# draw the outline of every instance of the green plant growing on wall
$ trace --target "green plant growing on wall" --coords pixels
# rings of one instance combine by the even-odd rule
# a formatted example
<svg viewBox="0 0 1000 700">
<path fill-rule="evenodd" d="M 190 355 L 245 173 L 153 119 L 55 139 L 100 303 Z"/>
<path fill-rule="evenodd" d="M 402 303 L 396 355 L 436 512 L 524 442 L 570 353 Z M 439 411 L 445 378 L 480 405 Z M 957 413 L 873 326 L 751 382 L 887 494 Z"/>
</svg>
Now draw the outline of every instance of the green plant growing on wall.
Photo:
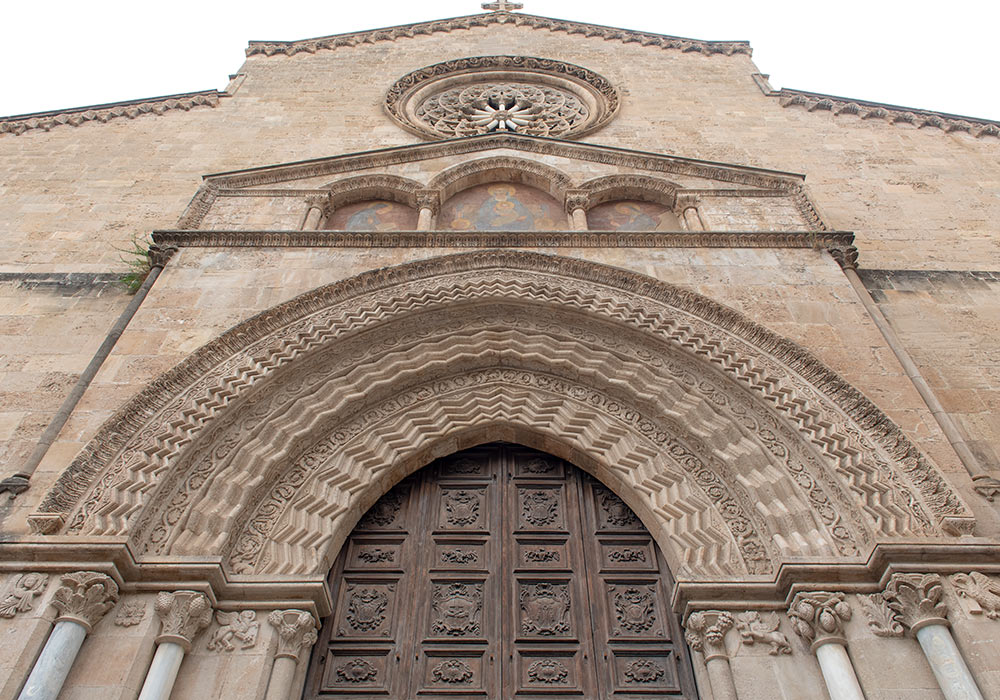
<svg viewBox="0 0 1000 700">
<path fill-rule="evenodd" d="M 119 252 L 119 259 L 128 267 L 128 271 L 119 277 L 119 281 L 132 295 L 139 289 L 151 270 L 151 261 L 149 249 L 153 242 L 146 235 L 134 234 L 127 248 L 116 248 Z"/>
</svg>

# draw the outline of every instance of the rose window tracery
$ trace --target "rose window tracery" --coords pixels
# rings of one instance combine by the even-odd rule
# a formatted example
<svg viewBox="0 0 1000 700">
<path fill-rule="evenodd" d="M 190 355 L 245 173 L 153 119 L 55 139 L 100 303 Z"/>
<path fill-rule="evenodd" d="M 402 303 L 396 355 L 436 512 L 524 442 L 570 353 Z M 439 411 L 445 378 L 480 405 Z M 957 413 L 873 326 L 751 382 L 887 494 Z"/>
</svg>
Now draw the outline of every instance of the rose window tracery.
<svg viewBox="0 0 1000 700">
<path fill-rule="evenodd" d="M 416 117 L 443 135 L 464 136 L 500 131 L 509 131 L 544 136 L 561 136 L 587 121 L 591 111 L 579 98 L 568 91 L 553 87 L 518 83 L 497 83 L 493 84 L 478 84 L 446 90 L 428 97 L 416 108 Z"/>
</svg>

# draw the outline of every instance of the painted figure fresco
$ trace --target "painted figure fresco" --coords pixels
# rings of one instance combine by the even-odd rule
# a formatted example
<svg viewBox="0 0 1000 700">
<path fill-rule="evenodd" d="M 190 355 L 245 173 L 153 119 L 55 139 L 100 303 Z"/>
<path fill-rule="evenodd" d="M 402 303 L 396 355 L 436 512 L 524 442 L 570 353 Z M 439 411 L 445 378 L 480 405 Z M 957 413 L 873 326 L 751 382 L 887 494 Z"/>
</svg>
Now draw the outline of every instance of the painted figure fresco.
<svg viewBox="0 0 1000 700">
<path fill-rule="evenodd" d="M 415 230 L 417 226 L 417 210 L 397 202 L 377 200 L 358 202 L 341 207 L 335 210 L 324 228 L 332 230 L 357 231 L 386 231 Z"/>
<path fill-rule="evenodd" d="M 677 231 L 681 228 L 675 215 L 665 206 L 650 202 L 630 200 L 603 203 L 588 211 L 587 217 L 589 230 L 634 231 Z"/>
<path fill-rule="evenodd" d="M 511 183 L 491 183 L 470 188 L 459 193 L 446 202 L 439 217 L 439 228 L 457 230 L 498 231 L 530 231 L 563 230 L 567 228 L 566 216 L 561 206 L 555 199 L 538 189 L 526 185 Z"/>
</svg>

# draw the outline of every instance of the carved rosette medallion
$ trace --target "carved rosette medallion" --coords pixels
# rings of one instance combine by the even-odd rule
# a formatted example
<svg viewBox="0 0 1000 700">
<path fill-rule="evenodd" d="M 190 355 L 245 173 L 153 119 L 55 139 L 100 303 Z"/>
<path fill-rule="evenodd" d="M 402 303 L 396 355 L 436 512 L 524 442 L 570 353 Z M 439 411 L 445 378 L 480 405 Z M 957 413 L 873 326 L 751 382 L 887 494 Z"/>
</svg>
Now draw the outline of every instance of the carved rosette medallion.
<svg viewBox="0 0 1000 700">
<path fill-rule="evenodd" d="M 471 683 L 474 673 L 467 663 L 457 659 L 448 659 L 437 664 L 432 670 L 432 678 L 435 682 L 444 683 L 451 685 L 459 685 Z"/>
<path fill-rule="evenodd" d="M 369 662 L 360 658 L 354 658 L 337 667 L 335 670 L 337 680 L 343 683 L 358 684 L 371 682 L 377 678 L 377 669 Z"/>
<path fill-rule="evenodd" d="M 577 137 L 601 127 L 613 117 L 619 106 L 619 94 L 605 78 L 585 68 L 553 60 L 521 56 L 484 56 L 456 60 L 430 66 L 404 76 L 389 89 L 385 99 L 385 107 L 390 116 L 406 129 L 427 137 L 435 138 L 468 136 L 505 131 L 540 136 L 567 138 Z"/>
<path fill-rule="evenodd" d="M 571 602 L 568 584 L 547 583 L 523 584 L 520 594 L 521 622 L 522 633 L 540 636 L 558 636 L 567 634 L 570 630 L 569 615 Z"/>
<path fill-rule="evenodd" d="M 431 626 L 432 633 L 455 637 L 479 636 L 481 632 L 481 614 L 483 602 L 482 584 L 448 583 L 449 584 L 435 584 L 433 596 L 433 605 L 434 617 Z"/>
<path fill-rule="evenodd" d="M 627 664 L 624 668 L 624 676 L 627 682 L 639 684 L 648 684 L 657 682 L 664 677 L 665 671 L 662 666 L 648 659 L 638 659 Z"/>
<path fill-rule="evenodd" d="M 530 681 L 549 685 L 564 684 L 569 674 L 567 669 L 562 663 L 552 659 L 544 659 L 533 662 L 528 668 L 527 676 Z"/>
</svg>

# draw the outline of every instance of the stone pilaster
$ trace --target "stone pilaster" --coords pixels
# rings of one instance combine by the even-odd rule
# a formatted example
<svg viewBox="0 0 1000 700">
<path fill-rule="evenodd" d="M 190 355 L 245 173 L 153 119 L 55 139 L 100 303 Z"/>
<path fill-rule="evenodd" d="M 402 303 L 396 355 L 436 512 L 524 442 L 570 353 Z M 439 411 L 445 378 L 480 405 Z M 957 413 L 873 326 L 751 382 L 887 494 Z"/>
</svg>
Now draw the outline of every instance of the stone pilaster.
<svg viewBox="0 0 1000 700">
<path fill-rule="evenodd" d="M 156 639 L 157 644 L 168 642 L 178 644 L 186 653 L 190 651 L 194 640 L 200 631 L 207 627 L 212 622 L 212 605 L 207 596 L 199 592 L 182 590 L 174 592 L 160 592 L 155 602 L 154 609 L 161 621 L 161 633 Z"/>
<path fill-rule="evenodd" d="M 60 585 L 54 593 L 50 604 L 60 613 L 55 621 L 67 620 L 80 624 L 89 632 L 118 601 L 119 594 L 118 585 L 109 577 L 99 572 L 82 571 L 63 575 L 60 580 Z"/>
</svg>

